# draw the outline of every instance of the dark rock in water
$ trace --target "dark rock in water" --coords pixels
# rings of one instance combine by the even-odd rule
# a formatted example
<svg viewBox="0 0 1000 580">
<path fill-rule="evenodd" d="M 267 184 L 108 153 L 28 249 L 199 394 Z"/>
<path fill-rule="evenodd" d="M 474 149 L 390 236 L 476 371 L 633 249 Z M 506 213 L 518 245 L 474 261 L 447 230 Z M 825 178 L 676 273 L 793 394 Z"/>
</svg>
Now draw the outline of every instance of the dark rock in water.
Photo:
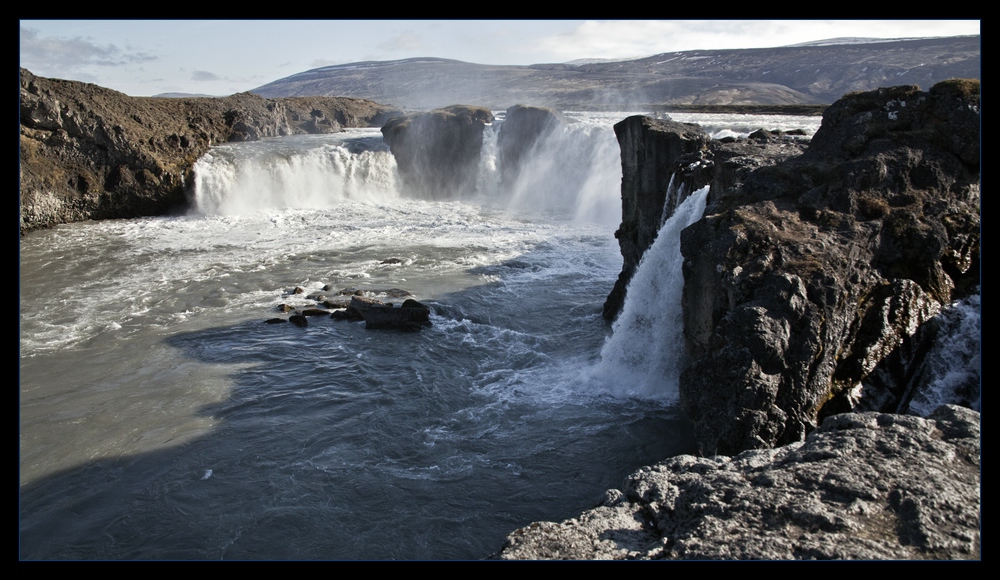
<svg viewBox="0 0 1000 580">
<path fill-rule="evenodd" d="M 288 322 L 284 319 L 280 318 L 273 318 L 263 321 L 267 324 L 274 324 Z"/>
<path fill-rule="evenodd" d="M 193 182 L 193 163 L 214 144 L 301 133 L 341 131 L 343 127 L 376 126 L 391 109 L 367 100 L 329 97 L 309 97 L 266 99 L 256 94 L 242 93 L 222 98 L 165 98 L 133 97 L 88 83 L 39 77 L 22 68 L 20 72 L 20 232 L 59 223 L 92 219 L 125 218 L 165 214 L 185 205 Z M 322 121 L 314 123 L 311 111 L 322 112 Z"/>
<path fill-rule="evenodd" d="M 389 120 L 382 128 L 383 139 L 389 146 L 396 160 L 399 173 L 406 193 L 411 196 L 428 199 L 452 199 L 475 191 L 485 125 L 493 121 L 493 114 L 486 108 L 463 105 L 455 105 L 447 108 L 407 115 Z"/>
<path fill-rule="evenodd" d="M 295 310 L 296 309 L 292 306 L 287 304 L 282 303 L 284 304 L 279 304 L 276 308 L 277 311 L 285 313 L 290 312 Z"/>
<path fill-rule="evenodd" d="M 300 327 L 304 327 L 308 326 L 308 322 L 306 317 L 302 315 L 294 315 L 289 318 L 289 322 L 290 322 Z"/>
<path fill-rule="evenodd" d="M 296 295 L 303 294 L 306 292 L 304 288 L 300 287 L 295 287 L 290 293 Z"/>
<path fill-rule="evenodd" d="M 385 306 L 383 302 L 363 295 L 356 295 L 351 298 L 350 304 L 346 310 L 347 319 L 352 320 L 361 320 L 365 318 L 365 312 L 373 306 Z"/>
<path fill-rule="evenodd" d="M 913 365 L 920 357 L 893 354 L 923 350 L 917 330 L 946 304 L 979 285 L 979 165 L 968 144 L 955 135 L 978 139 L 978 96 L 932 89 L 928 94 L 914 87 L 894 87 L 845 97 L 827 109 L 822 125 L 805 154 L 731 178 L 729 187 L 713 191 L 706 217 L 683 232 L 685 338 L 691 363 L 680 378 L 681 406 L 692 420 L 701 451 L 707 455 L 770 447 L 800 440 L 827 415 L 853 408 L 870 398 L 877 408 L 900 408 Z M 878 385 L 867 379 L 878 366 L 895 366 L 895 371 L 878 373 Z"/>
<path fill-rule="evenodd" d="M 960 407 L 945 405 L 926 418 L 877 413 L 845 414 L 830 417 L 803 442 L 775 449 L 748 451 L 733 457 L 718 456 L 699 458 L 685 454 L 639 470 L 627 478 L 622 490 L 609 490 L 602 505 L 561 523 L 537 522 L 511 533 L 498 556 L 507 559 L 980 559 L 980 413 Z"/>
<path fill-rule="evenodd" d="M 403 262 L 404 261 L 398 258 L 389 258 L 384 260 L 383 260 L 379 263 L 383 265 L 388 265 L 399 264 Z"/>
<path fill-rule="evenodd" d="M 325 316 L 331 313 L 329 311 L 324 309 L 314 308 L 309 308 L 302 311 L 302 316 Z"/>
<path fill-rule="evenodd" d="M 516 105 L 507 109 L 505 119 L 500 128 L 497 140 L 502 183 L 510 183 L 516 180 L 522 168 L 522 159 L 532 157 L 536 146 L 555 131 L 560 129 L 565 123 L 557 112 L 547 108 Z"/>
<path fill-rule="evenodd" d="M 694 191 L 711 184 L 710 202 L 717 194 L 742 182 L 750 172 L 802 153 L 807 146 L 799 141 L 752 142 L 734 139 L 712 140 L 696 125 L 657 120 L 641 116 L 633 116 L 617 124 L 615 128 L 622 154 L 622 222 L 616 233 L 623 258 L 622 272 L 604 305 L 603 316 L 611 320 L 621 311 L 628 285 L 643 254 L 653 243 L 662 224 L 673 214 L 673 210 Z"/>
<path fill-rule="evenodd" d="M 322 302 L 322 305 L 330 309 L 344 309 L 350 306 L 350 299 L 327 299 Z"/>
<path fill-rule="evenodd" d="M 418 330 L 423 327 L 431 324 L 429 317 L 430 309 L 415 300 L 409 299 L 404 302 L 400 308 L 395 308 L 391 305 L 370 305 L 363 313 L 367 329 L 394 329 L 410 331 Z"/>
</svg>

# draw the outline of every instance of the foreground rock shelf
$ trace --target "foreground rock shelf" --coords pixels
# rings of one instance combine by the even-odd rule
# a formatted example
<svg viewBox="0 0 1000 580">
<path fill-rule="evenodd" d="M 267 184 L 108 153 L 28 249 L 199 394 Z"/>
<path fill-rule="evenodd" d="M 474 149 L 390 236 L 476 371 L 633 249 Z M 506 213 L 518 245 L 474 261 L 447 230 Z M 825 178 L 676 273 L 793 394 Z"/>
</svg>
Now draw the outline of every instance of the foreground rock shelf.
<svg viewBox="0 0 1000 580">
<path fill-rule="evenodd" d="M 803 442 L 769 450 L 748 451 L 733 457 L 679 456 L 639 470 L 626 479 L 623 490 L 609 490 L 603 504 L 563 523 L 537 522 L 511 533 L 498 557 L 502 559 L 976 559 L 980 557 L 980 413 L 961 407 L 944 405 L 927 418 L 879 413 L 843 414 L 829 418 Z"/>
</svg>

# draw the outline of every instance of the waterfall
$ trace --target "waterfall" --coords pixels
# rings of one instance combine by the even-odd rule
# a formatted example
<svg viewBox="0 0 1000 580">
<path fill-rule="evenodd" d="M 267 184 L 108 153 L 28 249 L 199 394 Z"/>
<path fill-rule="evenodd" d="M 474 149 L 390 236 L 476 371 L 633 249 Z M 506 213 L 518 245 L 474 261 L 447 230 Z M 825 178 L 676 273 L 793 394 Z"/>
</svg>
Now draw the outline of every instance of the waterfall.
<svg viewBox="0 0 1000 580">
<path fill-rule="evenodd" d="M 938 338 L 924 359 L 922 385 L 909 404 L 909 413 L 926 417 L 941 404 L 964 404 L 977 411 L 981 411 L 981 294 L 975 294 L 945 307 L 938 316 L 941 327 Z"/>
<path fill-rule="evenodd" d="M 395 161 L 381 141 L 381 135 L 371 130 L 359 130 L 336 135 L 300 136 L 217 146 L 195 163 L 195 209 L 198 213 L 230 215 L 291 208 L 298 209 L 331 209 L 346 201 L 382 202 L 398 198 Z"/>
<path fill-rule="evenodd" d="M 598 223 L 613 228 L 620 222 L 620 196 L 621 168 L 619 147 L 613 131 L 609 126 L 581 122 L 565 124 L 537 140 L 523 156 L 521 165 L 510 180 L 502 183 L 497 137 L 503 121 L 499 121 L 488 127 L 484 138 L 478 183 L 480 200 L 519 212 L 547 212 L 554 213 L 582 222 Z"/>
<path fill-rule="evenodd" d="M 684 365 L 683 318 L 681 295 L 683 287 L 682 258 L 680 251 L 680 234 L 683 229 L 701 218 L 705 208 L 709 187 L 707 186 L 689 195 L 673 212 L 661 228 L 655 241 L 644 254 L 628 287 L 623 311 L 613 325 L 613 333 L 602 348 L 602 360 L 599 372 L 620 385 L 627 395 L 676 398 L 679 377 Z"/>
<path fill-rule="evenodd" d="M 376 129 L 352 130 L 340 134 L 296 136 L 217 146 L 195 163 L 195 212 L 202 214 L 232 215 L 282 209 L 332 209 L 345 202 L 383 203 L 403 197 L 395 160 Z M 500 121 L 485 128 L 476 184 L 478 192 L 468 194 L 468 200 L 523 213 L 544 212 L 582 222 L 598 223 L 613 228 L 619 222 L 621 169 L 617 140 L 608 126 L 582 122 L 567 124 L 538 140 L 525 155 L 515 178 L 501 184 L 497 138 Z"/>
</svg>

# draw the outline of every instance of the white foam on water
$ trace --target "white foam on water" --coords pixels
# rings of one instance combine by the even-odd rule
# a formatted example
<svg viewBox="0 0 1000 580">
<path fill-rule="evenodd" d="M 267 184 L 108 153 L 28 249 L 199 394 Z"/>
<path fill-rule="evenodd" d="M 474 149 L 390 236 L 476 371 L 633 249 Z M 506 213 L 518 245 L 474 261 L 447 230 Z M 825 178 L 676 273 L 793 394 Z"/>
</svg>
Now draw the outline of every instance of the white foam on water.
<svg viewBox="0 0 1000 580">
<path fill-rule="evenodd" d="M 945 404 L 965 404 L 978 411 L 981 407 L 981 294 L 976 294 L 963 300 L 954 302 L 939 314 L 943 327 L 934 345 L 925 357 L 925 373 L 926 386 L 915 394 L 909 405 L 909 412 L 926 417 L 939 406 Z"/>
</svg>

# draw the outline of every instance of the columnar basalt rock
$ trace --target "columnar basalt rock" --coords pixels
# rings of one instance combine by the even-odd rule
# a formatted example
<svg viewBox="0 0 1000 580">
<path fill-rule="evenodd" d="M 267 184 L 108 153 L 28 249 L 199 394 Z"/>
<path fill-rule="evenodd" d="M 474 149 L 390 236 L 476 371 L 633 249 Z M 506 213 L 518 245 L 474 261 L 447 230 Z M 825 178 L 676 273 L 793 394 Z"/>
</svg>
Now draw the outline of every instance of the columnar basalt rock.
<svg viewBox="0 0 1000 580">
<path fill-rule="evenodd" d="M 499 163 L 502 183 L 514 183 L 522 169 L 524 159 L 532 157 L 534 148 L 545 141 L 550 135 L 564 126 L 565 122 L 557 112 L 548 108 L 518 105 L 507 108 L 504 121 L 500 127 L 497 142 L 499 153 Z"/>
<path fill-rule="evenodd" d="M 267 99 L 247 92 L 223 98 L 159 98 L 133 97 L 91 84 L 39 77 L 22 68 L 20 74 L 20 232 L 59 223 L 89 219 L 120 218 L 165 214 L 187 204 L 194 162 L 213 144 L 303 133 L 334 133 L 346 127 L 378 126 L 398 110 L 361 99 L 318 97 Z"/>
<path fill-rule="evenodd" d="M 622 222 L 616 234 L 624 261 L 622 271 L 603 308 L 604 317 L 610 319 L 616 316 L 624 303 L 626 289 L 643 254 L 652 244 L 662 223 L 668 187 L 672 176 L 680 169 L 701 160 L 710 140 L 707 134 L 698 125 L 677 123 L 669 120 L 657 120 L 643 116 L 632 116 L 616 124 L 614 128 L 622 153 Z M 690 193 L 707 183 L 704 172 L 700 172 L 687 179 L 686 190 Z"/>
<path fill-rule="evenodd" d="M 383 139 L 389 146 L 395 158 L 405 194 L 423 199 L 452 199 L 475 191 L 485 126 L 493 121 L 493 114 L 486 108 L 464 105 L 455 105 L 443 109 L 409 114 L 390 119 L 382 127 Z"/>
<path fill-rule="evenodd" d="M 953 82 L 922 92 L 916 87 L 897 87 L 846 96 L 827 109 L 822 126 L 805 154 L 750 172 L 739 184 L 715 193 L 703 219 L 683 232 L 685 338 L 691 362 L 680 380 L 681 406 L 694 423 L 700 450 L 707 455 L 768 448 L 800 440 L 826 416 L 858 407 L 905 411 L 905 386 L 919 361 L 920 342 L 934 334 L 917 331 L 950 301 L 968 294 L 979 284 L 979 234 L 978 83 Z M 867 379 L 879 367 L 878 381 Z"/>
</svg>

